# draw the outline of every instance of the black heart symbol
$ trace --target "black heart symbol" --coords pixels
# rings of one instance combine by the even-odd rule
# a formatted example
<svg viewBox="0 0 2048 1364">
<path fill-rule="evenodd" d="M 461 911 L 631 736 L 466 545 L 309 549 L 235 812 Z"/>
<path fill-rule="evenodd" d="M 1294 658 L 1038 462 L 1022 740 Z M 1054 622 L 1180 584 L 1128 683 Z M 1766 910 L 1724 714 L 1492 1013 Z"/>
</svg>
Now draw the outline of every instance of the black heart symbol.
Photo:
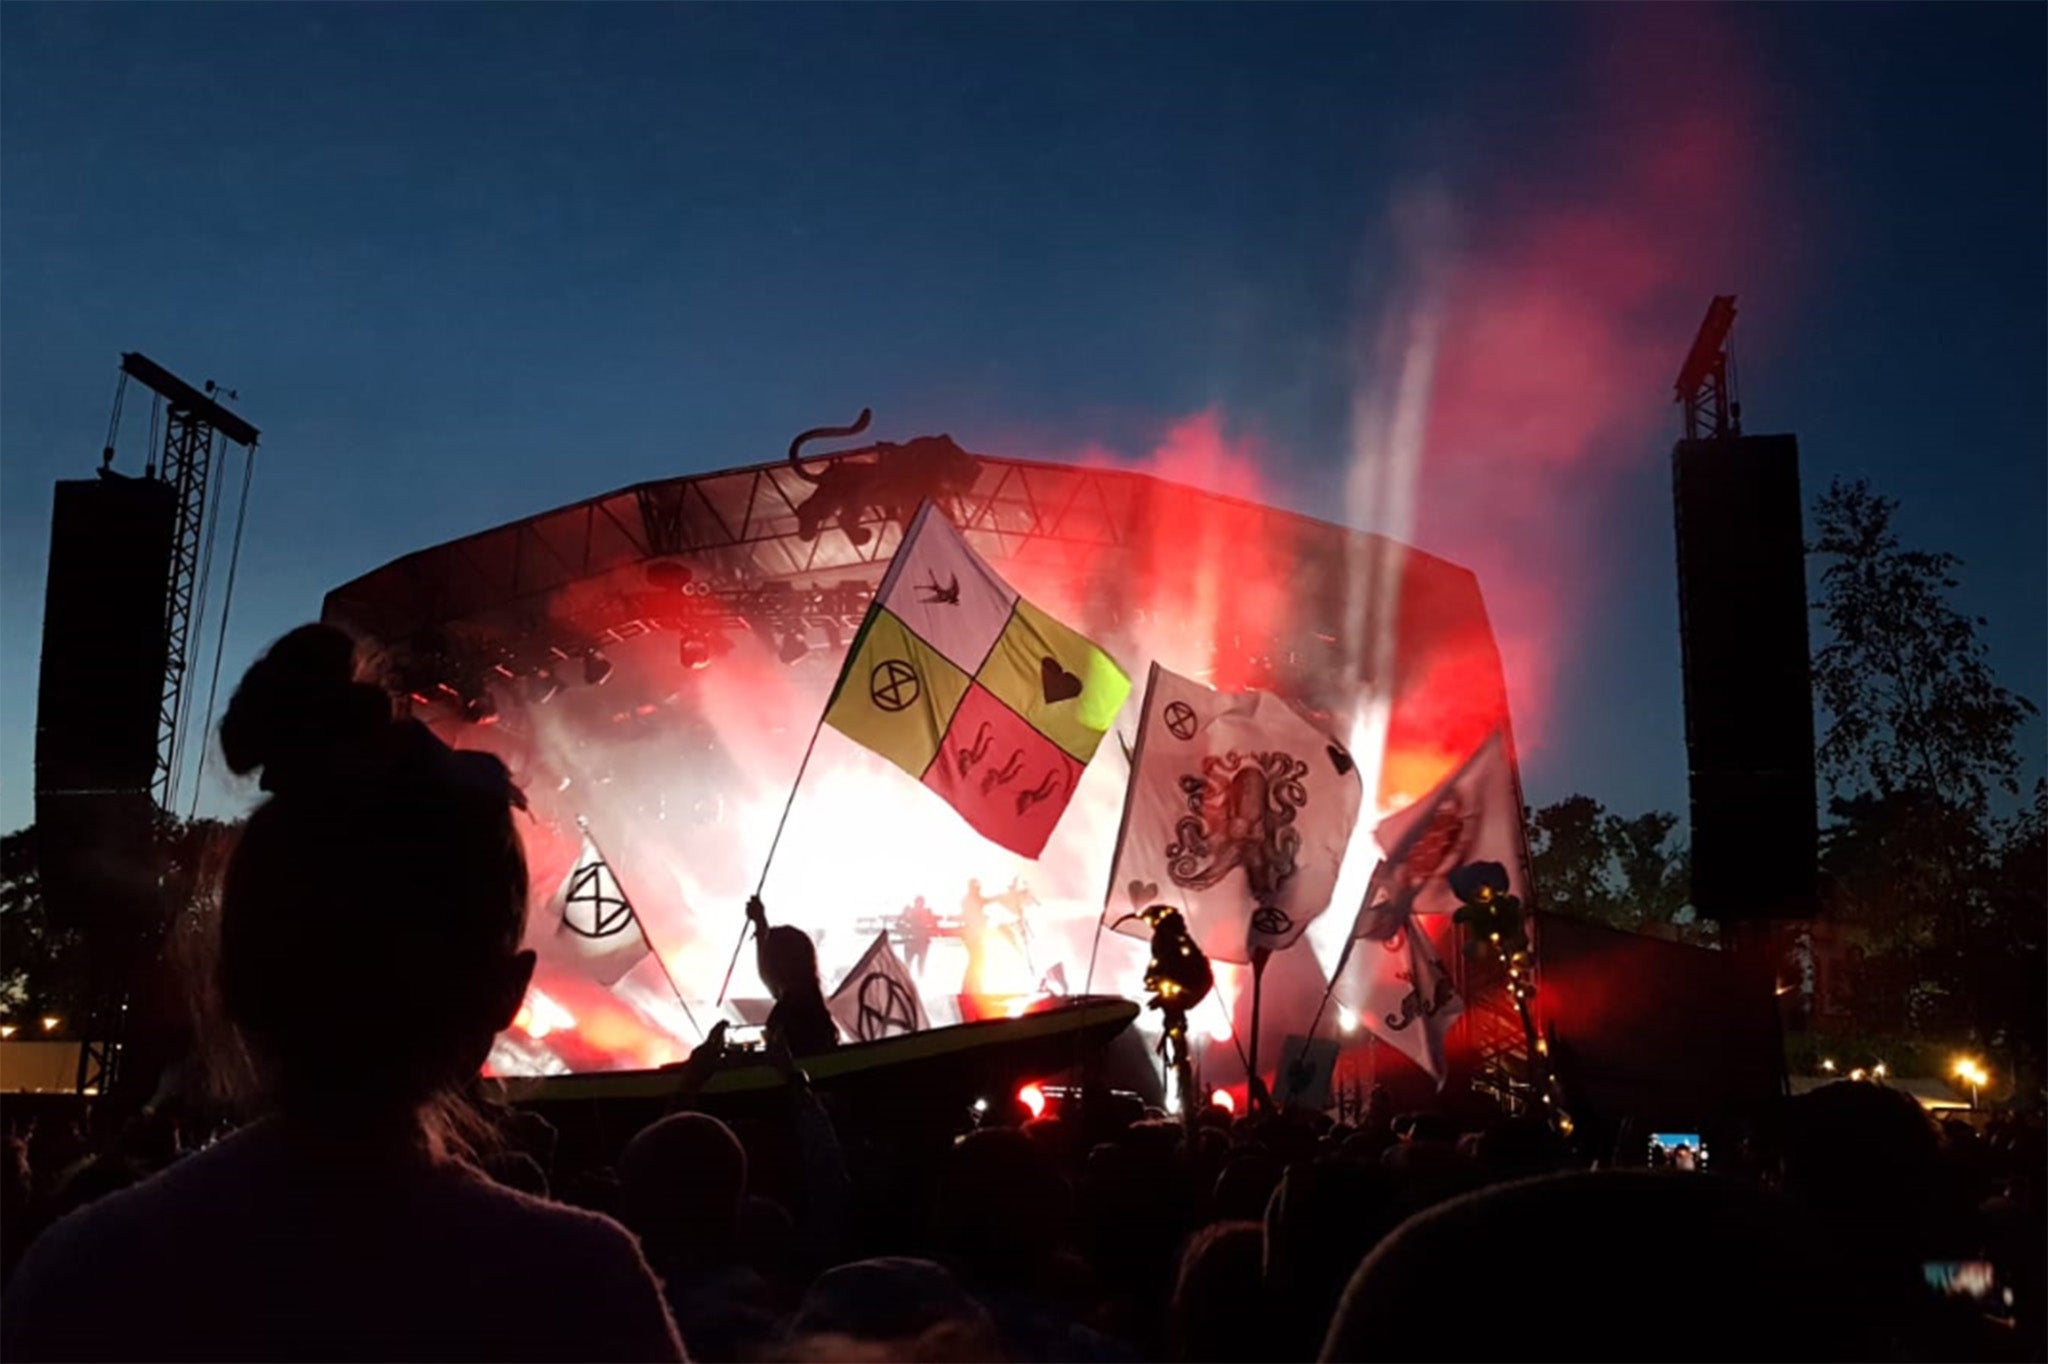
<svg viewBox="0 0 2048 1364">
<path fill-rule="evenodd" d="M 1134 880 L 1127 885 L 1127 892 L 1133 905 L 1140 908 L 1156 901 L 1160 889 L 1155 882 Z"/>
<path fill-rule="evenodd" d="M 1052 703 L 1072 699 L 1080 695 L 1083 689 L 1081 680 L 1075 675 L 1063 669 L 1057 661 L 1050 656 L 1042 657 L 1041 676 L 1043 693 L 1047 702 Z"/>
<path fill-rule="evenodd" d="M 1349 775 L 1354 768 L 1355 764 L 1351 756 L 1346 751 L 1334 744 L 1329 744 L 1326 750 L 1337 772 L 1341 776 Z"/>
</svg>

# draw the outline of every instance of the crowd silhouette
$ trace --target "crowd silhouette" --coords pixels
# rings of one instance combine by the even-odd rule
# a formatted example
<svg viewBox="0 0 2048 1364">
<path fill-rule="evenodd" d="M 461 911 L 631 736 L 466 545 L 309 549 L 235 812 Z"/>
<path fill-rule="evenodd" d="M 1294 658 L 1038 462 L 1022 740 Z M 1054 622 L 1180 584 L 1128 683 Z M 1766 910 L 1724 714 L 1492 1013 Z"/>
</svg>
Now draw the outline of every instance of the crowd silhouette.
<svg viewBox="0 0 2048 1364">
<path fill-rule="evenodd" d="M 757 915 L 761 961 L 778 999 L 769 1043 L 787 1081 L 776 1104 L 729 1123 L 687 1103 L 724 1046 L 719 1029 L 678 1077 L 679 1111 L 572 1160 L 547 1119 L 479 1098 L 475 1080 L 494 1035 L 513 1019 L 535 962 L 521 947 L 528 881 L 513 818 L 520 797 L 496 759 L 449 749 L 359 678 L 348 638 L 312 625 L 282 638 L 241 682 L 220 732 L 226 761 L 266 790 L 225 873 L 214 981 L 242 1085 L 239 1126 L 201 1130 L 173 1105 L 152 1109 L 109 1141 L 67 1122 L 10 1127 L 5 1146 L 0 1354 L 7 1359 L 853 1360 L 2043 1359 L 2043 1133 L 2038 1117 L 1938 1124 L 1908 1095 L 1874 1084 L 1838 1083 L 1796 1099 L 1708 1172 L 1606 1169 L 1535 1120 L 1504 1118 L 1470 1129 L 1439 1113 L 1394 1114 L 1380 1093 L 1349 1123 L 1312 1111 L 1206 1112 L 1190 1125 L 1098 1093 L 1035 1119 L 996 1110 L 948 1146 L 909 1205 L 871 1197 L 870 1152 L 841 1132 L 831 1105 L 807 1086 L 800 1060 L 830 1044 L 813 954 Z"/>
</svg>

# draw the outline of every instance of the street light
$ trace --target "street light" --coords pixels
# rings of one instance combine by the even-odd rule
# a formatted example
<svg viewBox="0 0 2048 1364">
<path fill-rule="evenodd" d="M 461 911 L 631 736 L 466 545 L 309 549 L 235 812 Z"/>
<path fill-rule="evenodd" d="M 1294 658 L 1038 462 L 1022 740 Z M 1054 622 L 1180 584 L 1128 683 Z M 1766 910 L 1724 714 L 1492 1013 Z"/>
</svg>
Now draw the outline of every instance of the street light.
<svg viewBox="0 0 2048 1364">
<path fill-rule="evenodd" d="M 1953 1064 L 1953 1075 L 1971 1087 L 1971 1109 L 1975 1111 L 1978 1107 L 1981 1087 L 1989 1083 L 1989 1075 L 1975 1059 L 1967 1057 L 1958 1057 Z"/>
</svg>

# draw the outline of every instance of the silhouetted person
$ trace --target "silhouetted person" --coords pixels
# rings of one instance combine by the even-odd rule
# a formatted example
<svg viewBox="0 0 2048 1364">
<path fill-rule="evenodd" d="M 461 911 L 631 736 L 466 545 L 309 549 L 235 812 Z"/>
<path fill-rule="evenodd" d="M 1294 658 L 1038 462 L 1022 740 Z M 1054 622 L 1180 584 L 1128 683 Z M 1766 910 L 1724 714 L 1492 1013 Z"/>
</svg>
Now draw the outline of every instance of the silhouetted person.
<svg viewBox="0 0 2048 1364">
<path fill-rule="evenodd" d="M 1453 1200 L 1404 1221 L 1365 1259 L 1343 1293 L 1320 1356 L 1325 1361 L 1446 1359 L 1593 1360 L 1867 1360 L 1899 1357 L 1871 1323 L 1825 1242 L 1789 1203 L 1769 1193 L 1705 1173 L 1683 1179 L 1647 1172 L 1608 1172 L 1556 1175 L 1498 1185 Z M 1531 1311 L 1497 1311 L 1471 1278 L 1493 1248 L 1515 1242 L 1533 1249 L 1504 1263 L 1496 1288 Z"/>
<path fill-rule="evenodd" d="M 741 1254 L 740 1215 L 748 1184 L 748 1161 L 739 1141 L 723 1122 L 704 1114 L 679 1112 L 642 1129 L 628 1144 L 619 1160 L 619 1218 L 638 1235 L 646 1255 L 660 1277 L 691 1358 L 716 1362 L 752 1357 L 774 1337 L 776 1318 L 766 1282 Z"/>
<path fill-rule="evenodd" d="M 1274 1358 L 1274 1343 L 1262 1291 L 1263 1228 L 1258 1221 L 1218 1221 L 1193 1235 L 1182 1258 L 1169 1309 L 1168 1340 L 1171 1358 L 1191 1364 L 1262 1360 Z"/>
<path fill-rule="evenodd" d="M 385 692 L 356 680 L 351 641 L 331 628 L 306 626 L 282 638 L 240 683 L 220 731 L 227 766 L 240 775 L 260 770 L 269 798 L 250 816 L 225 874 L 216 980 L 223 1012 L 253 1064 L 266 1117 L 132 1188 L 106 1197 L 52 1227 L 27 1253 L 0 1313 L 0 1353 L 8 1359 L 680 1359 L 682 1351 L 657 1285 L 630 1235 L 612 1221 L 499 1188 L 459 1158 L 457 1101 L 524 997 L 535 956 L 520 949 L 529 884 L 512 810 L 521 801 L 497 758 L 450 750 L 419 723 L 393 720 Z"/>
<path fill-rule="evenodd" d="M 786 925 L 769 927 L 762 902 L 756 897 L 749 900 L 746 910 L 755 929 L 757 971 L 775 1002 L 768 1017 L 765 1030 L 771 1046 L 778 1040 L 794 1056 L 803 1057 L 836 1048 L 839 1033 L 823 998 L 814 943 L 802 930 Z"/>
</svg>

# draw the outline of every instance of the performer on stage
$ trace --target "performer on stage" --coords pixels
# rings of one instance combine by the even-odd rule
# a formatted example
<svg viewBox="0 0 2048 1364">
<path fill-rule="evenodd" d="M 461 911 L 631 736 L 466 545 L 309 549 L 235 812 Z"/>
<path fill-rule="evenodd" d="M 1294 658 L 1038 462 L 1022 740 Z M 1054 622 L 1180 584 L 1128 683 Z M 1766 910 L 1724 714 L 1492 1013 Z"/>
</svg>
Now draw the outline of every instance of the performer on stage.
<svg viewBox="0 0 2048 1364">
<path fill-rule="evenodd" d="M 977 997 L 985 993 L 987 916 L 985 911 L 988 901 L 982 894 L 980 880 L 970 878 L 967 891 L 961 902 L 961 936 L 967 955 L 967 964 L 961 987 L 961 994 Z"/>
<path fill-rule="evenodd" d="M 926 956 L 933 937 L 938 934 L 940 926 L 937 914 L 929 906 L 923 896 L 919 894 L 899 917 L 899 928 L 903 942 L 905 963 L 914 975 L 921 975 Z"/>
<path fill-rule="evenodd" d="M 756 896 L 747 900 L 747 914 L 755 929 L 757 972 L 775 1000 L 764 1029 L 771 1046 L 779 1040 L 792 1056 L 800 1057 L 830 1050 L 838 1045 L 838 1032 L 822 994 L 814 942 L 801 930 L 788 925 L 769 927 L 763 902 Z"/>
</svg>

